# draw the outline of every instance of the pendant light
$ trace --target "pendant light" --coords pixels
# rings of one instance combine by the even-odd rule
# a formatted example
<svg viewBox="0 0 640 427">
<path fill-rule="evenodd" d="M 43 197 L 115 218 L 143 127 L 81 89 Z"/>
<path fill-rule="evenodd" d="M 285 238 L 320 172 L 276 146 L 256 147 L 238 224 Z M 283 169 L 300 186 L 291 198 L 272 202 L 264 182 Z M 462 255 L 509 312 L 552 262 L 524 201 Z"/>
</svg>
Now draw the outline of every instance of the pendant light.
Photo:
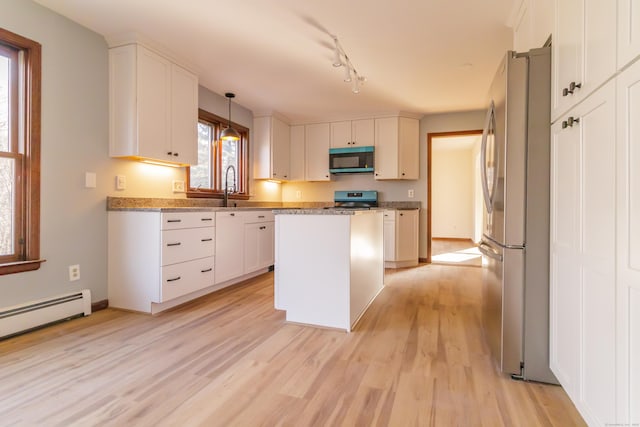
<svg viewBox="0 0 640 427">
<path fill-rule="evenodd" d="M 228 127 L 223 130 L 220 135 L 220 140 L 231 141 L 236 141 L 240 139 L 240 135 L 231 125 L 231 99 L 235 97 L 235 93 L 225 93 L 225 95 L 228 99 L 229 112 L 228 119 Z"/>
</svg>

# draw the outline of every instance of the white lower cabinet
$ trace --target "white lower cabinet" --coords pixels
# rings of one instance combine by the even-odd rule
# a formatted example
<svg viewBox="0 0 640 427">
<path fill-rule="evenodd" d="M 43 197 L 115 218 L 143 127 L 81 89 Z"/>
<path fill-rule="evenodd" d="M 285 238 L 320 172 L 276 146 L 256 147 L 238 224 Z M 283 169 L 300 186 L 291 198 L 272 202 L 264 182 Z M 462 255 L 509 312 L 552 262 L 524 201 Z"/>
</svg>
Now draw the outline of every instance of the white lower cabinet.
<svg viewBox="0 0 640 427">
<path fill-rule="evenodd" d="M 265 269 L 273 265 L 274 251 L 274 215 L 270 210 L 254 211 L 216 212 L 216 221 L 218 233 L 216 237 L 216 268 L 215 283 L 218 284 L 231 281 L 237 282 L 239 278 Z"/>
<path fill-rule="evenodd" d="M 108 216 L 108 290 L 109 306 L 117 308 L 152 313 L 158 312 L 170 307 L 173 301 L 183 302 L 189 299 L 187 295 L 214 285 L 214 264 L 215 230 L 214 214 L 210 212 L 194 212 L 184 213 L 140 211 L 109 211 Z M 187 299 L 179 300 L 180 296 Z"/>
<path fill-rule="evenodd" d="M 418 247 L 419 213 L 419 209 L 403 210 L 384 210 L 384 256 L 386 268 L 397 268 L 414 266 L 418 265 Z"/>
<path fill-rule="evenodd" d="M 245 217 L 244 236 L 245 241 L 244 260 L 244 273 L 249 274 L 262 269 L 267 268 L 274 264 L 274 214 L 270 212 L 258 212 L 243 213 Z"/>
<path fill-rule="evenodd" d="M 216 212 L 216 221 L 218 232 L 216 242 L 215 279 L 215 283 L 219 284 L 243 275 L 244 271 L 244 218 L 240 212 Z"/>
<path fill-rule="evenodd" d="M 551 250 L 550 268 L 551 297 L 550 367 L 589 425 L 612 425 L 619 422 L 616 404 L 616 277 L 615 269 L 616 251 L 616 201 L 615 84 L 611 81 L 568 112 L 552 125 L 551 184 Z"/>
</svg>

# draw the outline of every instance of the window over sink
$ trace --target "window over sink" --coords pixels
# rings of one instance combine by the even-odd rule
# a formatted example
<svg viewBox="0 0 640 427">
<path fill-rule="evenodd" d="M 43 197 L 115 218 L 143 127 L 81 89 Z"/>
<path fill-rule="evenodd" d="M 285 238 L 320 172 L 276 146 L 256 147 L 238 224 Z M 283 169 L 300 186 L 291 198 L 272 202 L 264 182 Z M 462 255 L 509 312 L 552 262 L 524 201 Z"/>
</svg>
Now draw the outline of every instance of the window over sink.
<svg viewBox="0 0 640 427">
<path fill-rule="evenodd" d="M 188 168 L 187 178 L 188 182 L 187 197 L 204 197 L 219 198 L 223 197 L 226 184 L 229 192 L 229 198 L 248 199 L 248 175 L 249 129 L 232 122 L 232 126 L 239 132 L 241 139 L 237 141 L 224 141 L 220 139 L 220 134 L 227 125 L 227 120 L 201 109 L 200 108 L 198 126 L 198 164 Z"/>
</svg>

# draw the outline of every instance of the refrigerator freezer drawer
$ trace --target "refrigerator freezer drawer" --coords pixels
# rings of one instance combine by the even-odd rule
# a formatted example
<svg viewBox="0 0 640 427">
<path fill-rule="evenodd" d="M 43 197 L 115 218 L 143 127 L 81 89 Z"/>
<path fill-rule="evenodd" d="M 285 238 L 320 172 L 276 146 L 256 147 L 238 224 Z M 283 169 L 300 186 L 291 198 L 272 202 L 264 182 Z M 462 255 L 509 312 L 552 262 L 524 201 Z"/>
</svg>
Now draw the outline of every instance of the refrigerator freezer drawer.
<svg viewBox="0 0 640 427">
<path fill-rule="evenodd" d="M 523 318 L 524 249 L 508 249 L 488 242 L 484 242 L 480 245 L 480 249 L 486 257 L 487 268 L 484 269 L 483 292 L 483 306 L 482 319 L 484 332 L 495 362 L 501 371 L 510 374 L 521 375 L 521 363 L 523 359 Z"/>
</svg>

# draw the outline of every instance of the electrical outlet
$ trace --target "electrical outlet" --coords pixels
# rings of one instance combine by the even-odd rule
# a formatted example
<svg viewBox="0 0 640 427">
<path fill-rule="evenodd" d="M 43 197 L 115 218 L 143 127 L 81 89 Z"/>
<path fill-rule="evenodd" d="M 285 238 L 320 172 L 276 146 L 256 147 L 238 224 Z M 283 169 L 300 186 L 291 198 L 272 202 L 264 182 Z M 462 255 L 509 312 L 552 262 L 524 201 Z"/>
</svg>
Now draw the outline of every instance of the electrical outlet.
<svg viewBox="0 0 640 427">
<path fill-rule="evenodd" d="M 303 193 L 299 190 L 297 190 L 296 193 L 296 198 L 299 199 L 301 198 L 302 194 Z"/>
<path fill-rule="evenodd" d="M 76 265 L 71 265 L 68 267 L 69 275 L 69 281 L 76 281 L 80 279 L 80 267 L 77 263 Z"/>
<path fill-rule="evenodd" d="M 181 180 L 174 180 L 172 183 L 172 189 L 174 193 L 184 193 L 185 191 L 185 182 Z"/>
<path fill-rule="evenodd" d="M 125 190 L 126 188 L 126 176 L 122 175 L 117 175 L 116 178 L 116 190 Z"/>
<path fill-rule="evenodd" d="M 410 198 L 414 198 L 414 189 L 409 189 L 408 192 L 408 197 Z"/>
</svg>

